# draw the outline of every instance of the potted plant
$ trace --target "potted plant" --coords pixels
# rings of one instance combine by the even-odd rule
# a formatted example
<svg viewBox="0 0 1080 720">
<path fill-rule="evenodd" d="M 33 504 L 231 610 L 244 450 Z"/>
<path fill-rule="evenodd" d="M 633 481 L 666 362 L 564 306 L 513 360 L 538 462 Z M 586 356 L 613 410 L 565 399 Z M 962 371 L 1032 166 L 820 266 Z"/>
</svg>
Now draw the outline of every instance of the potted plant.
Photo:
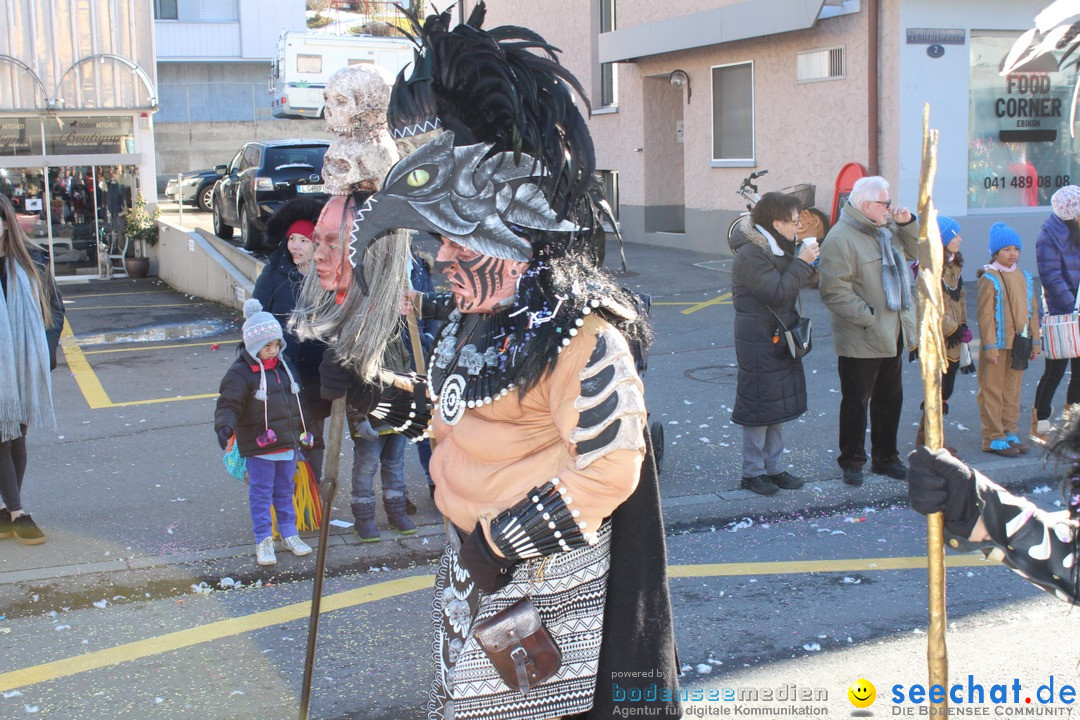
<svg viewBox="0 0 1080 720">
<path fill-rule="evenodd" d="M 146 247 L 155 247 L 159 238 L 159 228 L 157 222 L 160 216 L 160 210 L 155 208 L 152 213 L 147 210 L 145 198 L 139 192 L 132 208 L 128 209 L 125 215 L 124 233 L 132 245 L 133 257 L 125 258 L 125 264 L 129 278 L 145 278 L 149 270 L 149 259 L 146 255 Z"/>
</svg>

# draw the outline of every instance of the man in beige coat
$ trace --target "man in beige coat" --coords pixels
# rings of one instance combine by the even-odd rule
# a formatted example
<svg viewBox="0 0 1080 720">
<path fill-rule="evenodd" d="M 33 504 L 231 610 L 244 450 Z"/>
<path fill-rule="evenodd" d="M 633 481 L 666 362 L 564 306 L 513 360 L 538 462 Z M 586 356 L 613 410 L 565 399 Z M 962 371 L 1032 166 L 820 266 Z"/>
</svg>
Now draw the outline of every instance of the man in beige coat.
<svg viewBox="0 0 1080 720">
<path fill-rule="evenodd" d="M 906 208 L 892 207 L 887 180 L 874 176 L 857 180 L 840 217 L 821 245 L 820 284 L 821 299 L 830 312 L 842 397 L 839 418 L 839 462 L 845 484 L 856 486 L 863 484 L 863 467 L 866 463 L 865 438 L 868 405 L 871 437 L 871 471 L 904 480 L 907 469 L 898 457 L 897 434 L 903 398 L 902 381 L 902 351 L 917 346 L 914 291 L 908 262 L 916 258 L 917 226 L 914 215 Z"/>
</svg>

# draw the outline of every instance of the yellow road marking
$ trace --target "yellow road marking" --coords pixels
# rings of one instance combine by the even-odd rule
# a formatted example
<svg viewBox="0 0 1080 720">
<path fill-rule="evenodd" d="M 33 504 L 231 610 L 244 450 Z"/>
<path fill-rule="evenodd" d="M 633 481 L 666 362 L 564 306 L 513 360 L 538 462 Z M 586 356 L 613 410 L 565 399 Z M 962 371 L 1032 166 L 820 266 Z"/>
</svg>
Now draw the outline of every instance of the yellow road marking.
<svg viewBox="0 0 1080 720">
<path fill-rule="evenodd" d="M 60 342 L 68 366 L 90 408 L 95 409 L 126 407 L 189 400 L 216 398 L 219 393 L 211 393 L 195 395 L 120 402 L 113 402 L 87 360 L 83 351 L 77 343 L 69 322 L 65 319 Z"/>
<path fill-rule="evenodd" d="M 676 301 L 653 301 L 651 304 L 655 306 L 681 306 L 687 309 L 681 310 L 682 314 L 687 315 L 693 313 L 711 306 L 722 304 L 731 304 L 731 299 L 732 293 L 728 291 L 708 300 L 698 302 Z"/>
<path fill-rule="evenodd" d="M 106 293 L 84 294 L 76 295 L 65 298 L 65 302 L 75 302 L 83 298 L 110 297 L 116 296 L 135 295 L 162 294 L 176 293 L 172 290 L 160 290 L 156 291 L 138 291 L 122 292 Z"/>
<path fill-rule="evenodd" d="M 69 322 L 65 319 L 61 335 L 60 342 L 68 366 L 88 404 L 91 409 L 99 409 L 111 406 L 111 402 L 103 386 L 87 361 L 75 338 Z"/>
<path fill-rule="evenodd" d="M 98 350 L 83 350 L 82 355 L 91 355 L 117 353 L 140 352 L 151 350 L 174 349 L 183 348 L 210 346 L 215 344 L 224 346 L 233 343 L 238 342 L 241 338 L 229 338 L 212 342 L 186 343 L 182 343 L 167 345 L 156 345 L 152 346 L 140 345 L 128 347 Z"/>
<path fill-rule="evenodd" d="M 305 601 L 125 644 L 118 646 L 0 674 L 0 691 L 6 691 L 85 672 L 249 632 L 308 617 L 311 603 Z M 668 574 L 672 578 L 792 574 L 920 569 L 926 566 L 926 556 L 908 557 L 708 564 L 668 566 Z M 393 597 L 432 587 L 434 582 L 433 575 L 416 575 L 325 596 L 322 601 L 322 612 L 329 612 Z M 949 555 L 944 559 L 947 567 L 1001 566 L 978 555 Z"/>
<path fill-rule="evenodd" d="M 139 304 L 108 306 L 110 305 L 99 305 L 83 307 L 66 307 L 66 311 L 86 311 L 108 309 L 133 310 L 139 310 L 151 308 L 187 307 L 198 304 L 207 304 L 203 302 L 188 301 L 190 302 L 145 305 Z"/>
<path fill-rule="evenodd" d="M 233 618 L 89 653 L 0 674 L 0 692 L 76 674 L 236 635 L 308 617 L 310 612 L 310 600 L 240 617 Z M 434 575 L 421 575 L 381 583 L 328 596 L 322 599 L 322 611 L 326 612 L 371 602 L 430 587 L 434 584 Z"/>
<path fill-rule="evenodd" d="M 819 572 L 845 572 L 916 569 L 925 568 L 927 564 L 926 556 L 909 557 L 792 561 L 683 565 L 669 567 L 669 576 L 674 577 L 701 577 L 792 574 Z M 986 560 L 980 555 L 950 555 L 945 557 L 945 565 L 949 567 L 1000 566 L 997 562 Z"/>
</svg>

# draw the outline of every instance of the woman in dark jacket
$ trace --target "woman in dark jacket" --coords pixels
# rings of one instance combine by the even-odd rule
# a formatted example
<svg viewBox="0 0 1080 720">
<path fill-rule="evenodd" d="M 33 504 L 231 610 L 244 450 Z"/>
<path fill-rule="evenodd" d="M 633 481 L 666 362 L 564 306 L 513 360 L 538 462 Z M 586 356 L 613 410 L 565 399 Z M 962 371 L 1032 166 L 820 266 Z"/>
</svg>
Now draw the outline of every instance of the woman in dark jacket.
<svg viewBox="0 0 1080 720">
<path fill-rule="evenodd" d="M 787 472 L 780 460 L 783 451 L 782 424 L 803 414 L 807 407 L 805 380 L 801 360 L 794 359 L 788 352 L 780 322 L 789 327 L 799 320 L 795 308 L 800 289 L 808 285 L 818 253 L 817 243 L 802 243 L 796 256 L 796 236 L 802 206 L 796 197 L 774 192 L 765 194 L 747 217 L 739 223 L 729 241 L 735 257 L 732 273 L 735 316 L 735 343 L 738 366 L 737 394 L 731 421 L 743 426 L 743 459 L 741 487 L 763 495 L 774 495 L 780 488 L 797 489 L 803 485 L 803 480 Z"/>
<path fill-rule="evenodd" d="M 322 208 L 322 202 L 308 198 L 299 198 L 286 203 L 269 219 L 267 227 L 267 242 L 274 247 L 255 285 L 253 297 L 260 301 L 265 311 L 274 315 L 283 327 L 286 344 L 284 354 L 291 367 L 297 371 L 297 380 L 301 387 L 301 400 L 309 430 L 315 438 L 315 445 L 306 454 L 316 478 L 321 478 L 324 447 L 323 434 L 325 418 L 329 416 L 329 403 L 321 398 L 319 390 L 319 368 L 326 345 L 322 342 L 310 340 L 301 342 L 288 329 L 288 320 L 295 306 L 302 279 L 312 266 L 314 247 L 312 240 L 314 225 Z"/>
<path fill-rule="evenodd" d="M 0 539 L 14 536 L 21 544 L 32 545 L 45 543 L 44 534 L 23 507 L 21 492 L 27 461 L 26 434 L 28 426 L 55 427 L 50 371 L 56 366 L 56 346 L 64 319 L 63 303 L 44 255 L 32 245 L 19 225 L 14 208 L 6 196 L 0 195 L 0 339 Z"/>
<path fill-rule="evenodd" d="M 1080 187 L 1068 185 L 1055 192 L 1051 200 L 1053 212 L 1043 224 L 1036 242 L 1037 266 L 1045 300 L 1047 314 L 1062 315 L 1074 312 L 1080 285 L 1080 227 L 1077 220 L 1080 215 Z M 1080 402 L 1080 358 L 1066 359 L 1053 359 L 1046 357 L 1043 373 L 1037 387 L 1032 416 L 1031 436 L 1047 441 L 1051 432 L 1050 421 L 1053 396 L 1064 375 L 1067 366 L 1071 366 L 1066 398 L 1067 406 Z"/>
</svg>

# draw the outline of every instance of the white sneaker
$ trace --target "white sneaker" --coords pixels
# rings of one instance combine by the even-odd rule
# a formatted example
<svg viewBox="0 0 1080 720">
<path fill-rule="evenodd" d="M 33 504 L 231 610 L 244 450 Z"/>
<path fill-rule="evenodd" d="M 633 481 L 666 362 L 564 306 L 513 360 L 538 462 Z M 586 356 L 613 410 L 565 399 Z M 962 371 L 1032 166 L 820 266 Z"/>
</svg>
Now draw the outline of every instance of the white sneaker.
<svg viewBox="0 0 1080 720">
<path fill-rule="evenodd" d="M 300 557 L 308 555 L 312 553 L 312 548 L 308 545 L 297 535 L 293 535 L 282 540 L 282 544 L 296 556 Z"/>
<path fill-rule="evenodd" d="M 1037 420 L 1037 433 L 1040 435 L 1050 435 L 1053 431 L 1049 419 L 1043 420 Z"/>
<path fill-rule="evenodd" d="M 277 561 L 272 537 L 268 537 L 256 544 L 256 558 L 258 564 L 264 566 L 275 565 Z"/>
</svg>

